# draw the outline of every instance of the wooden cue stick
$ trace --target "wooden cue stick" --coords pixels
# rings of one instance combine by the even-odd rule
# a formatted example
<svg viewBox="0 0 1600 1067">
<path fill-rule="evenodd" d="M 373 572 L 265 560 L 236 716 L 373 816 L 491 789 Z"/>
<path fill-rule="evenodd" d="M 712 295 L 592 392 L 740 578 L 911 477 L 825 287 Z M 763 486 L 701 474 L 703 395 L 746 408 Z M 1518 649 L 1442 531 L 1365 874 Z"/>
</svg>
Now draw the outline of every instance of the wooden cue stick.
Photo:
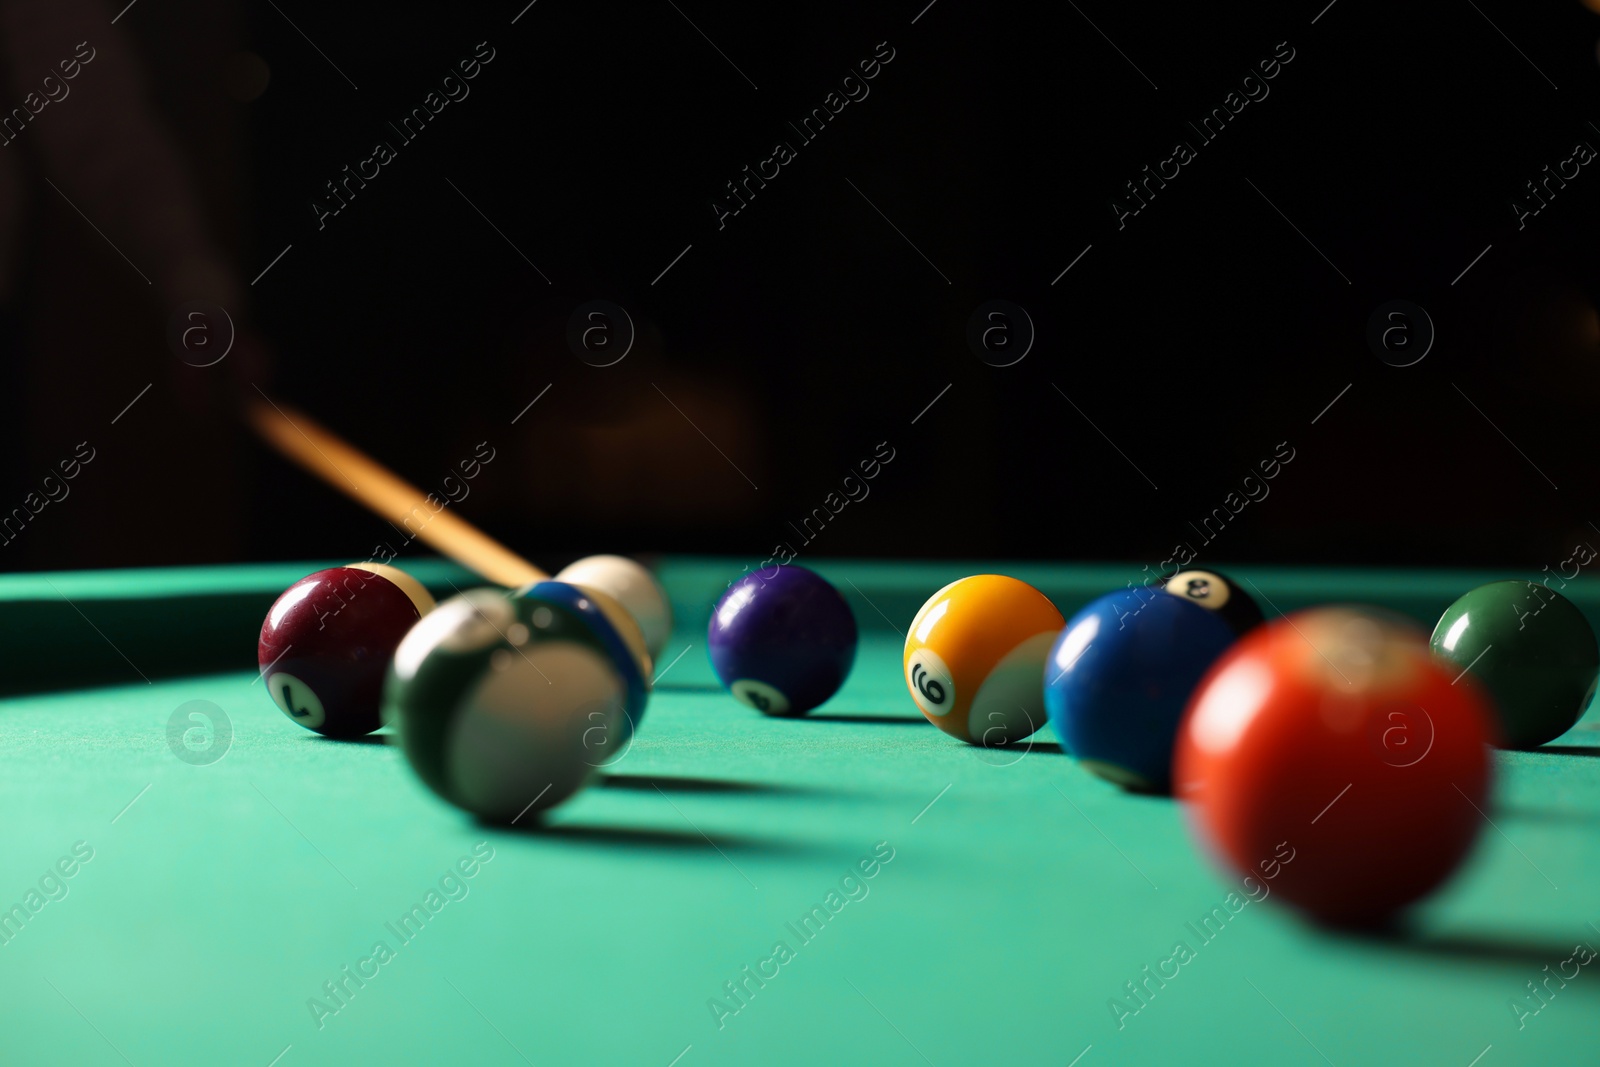
<svg viewBox="0 0 1600 1067">
<path fill-rule="evenodd" d="M 247 403 L 246 417 L 253 430 L 272 448 L 314 476 L 342 492 L 407 533 L 417 537 L 485 579 L 510 588 L 545 579 L 550 576 L 446 508 L 437 511 L 427 500 L 427 495 L 348 444 L 304 414 L 264 400 L 252 400 Z"/>
</svg>

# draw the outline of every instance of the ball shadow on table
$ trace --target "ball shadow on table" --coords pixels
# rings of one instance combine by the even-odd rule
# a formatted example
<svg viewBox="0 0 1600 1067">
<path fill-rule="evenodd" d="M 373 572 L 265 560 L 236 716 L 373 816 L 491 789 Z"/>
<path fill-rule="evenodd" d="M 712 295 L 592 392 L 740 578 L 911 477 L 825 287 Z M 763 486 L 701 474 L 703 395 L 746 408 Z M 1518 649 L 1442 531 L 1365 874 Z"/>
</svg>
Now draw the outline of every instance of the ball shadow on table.
<svg viewBox="0 0 1600 1067">
<path fill-rule="evenodd" d="M 1021 751 L 1025 756 L 1037 753 L 1059 755 L 1065 755 L 1065 751 L 1059 743 L 1054 741 L 1039 741 L 1023 740 L 995 748 L 989 751 L 1009 751 L 1014 750 Z"/>
<path fill-rule="evenodd" d="M 794 716 L 772 717 L 777 721 L 850 724 L 924 726 L 931 725 L 925 717 L 909 715 L 890 715 L 831 713 Z M 1065 754 L 1061 745 L 1056 741 L 1032 740 L 1021 740 L 1008 744 L 984 748 L 969 746 L 984 754 L 1019 752 L 1018 759 L 1035 753 L 1059 755 Z"/>
<path fill-rule="evenodd" d="M 1493 809 L 1493 816 L 1498 820 L 1534 822 L 1552 824 L 1591 825 L 1600 821 L 1600 811 L 1592 811 L 1529 806 L 1520 804 L 1498 805 Z"/>
<path fill-rule="evenodd" d="M 711 794 L 728 793 L 761 794 L 808 794 L 820 791 L 802 786 L 685 776 L 669 776 L 623 773 L 607 773 L 594 784 L 601 788 L 645 792 L 658 791 L 665 793 Z"/>
<path fill-rule="evenodd" d="M 711 855 L 733 852 L 777 854 L 803 850 L 801 846 L 745 836 L 703 832 L 690 828 L 680 830 L 651 827 L 581 824 L 561 822 L 549 823 L 537 818 L 530 818 L 511 824 L 476 818 L 475 822 L 484 830 L 558 843 L 705 853 Z"/>
<path fill-rule="evenodd" d="M 861 714 L 843 714 L 831 713 L 793 716 L 771 716 L 776 721 L 873 724 L 880 725 L 929 725 L 926 718 L 919 716 L 904 716 Z"/>
<path fill-rule="evenodd" d="M 308 736 L 307 740 L 319 743 L 328 743 L 338 745 L 398 745 L 398 739 L 391 741 L 391 735 L 377 733 L 348 737 L 336 737 L 313 733 Z"/>
<path fill-rule="evenodd" d="M 1534 754 L 1544 754 L 1595 757 L 1600 757 L 1600 746 L 1564 745 L 1551 745 L 1547 744 L 1527 751 Z"/>
<path fill-rule="evenodd" d="M 1520 935 L 1489 931 L 1424 934 L 1416 924 L 1402 919 L 1387 926 L 1366 929 L 1328 928 L 1326 932 L 1375 949 L 1434 959 L 1444 959 L 1501 967 L 1518 972 L 1529 970 L 1538 973 L 1547 965 L 1555 966 L 1572 955 L 1581 936 L 1565 942 L 1536 934 Z M 1587 987 L 1600 996 L 1600 986 L 1590 983 Z"/>
</svg>

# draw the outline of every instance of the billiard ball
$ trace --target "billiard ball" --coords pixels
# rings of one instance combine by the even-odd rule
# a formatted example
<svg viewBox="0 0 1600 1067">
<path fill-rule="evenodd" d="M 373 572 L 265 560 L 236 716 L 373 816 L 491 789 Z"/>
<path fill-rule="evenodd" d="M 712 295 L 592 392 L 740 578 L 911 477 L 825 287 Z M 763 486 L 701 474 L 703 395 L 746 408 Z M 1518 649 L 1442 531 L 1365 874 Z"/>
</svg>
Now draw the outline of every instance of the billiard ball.
<svg viewBox="0 0 1600 1067">
<path fill-rule="evenodd" d="M 584 616 L 556 598 L 531 595 L 509 597 L 499 590 L 478 588 L 448 599 L 410 630 L 395 652 L 384 694 L 385 717 L 396 726 L 405 756 L 422 781 L 442 798 L 493 823 L 517 822 L 527 813 L 546 810 L 575 794 L 610 756 L 629 698 L 629 681 L 619 669 L 619 661 Z"/>
<path fill-rule="evenodd" d="M 1378 611 L 1336 607 L 1299 612 L 1254 630 L 1222 657 L 1198 687 L 1180 729 L 1175 756 L 1175 794 L 1189 802 L 1190 829 L 1223 865 L 1259 884 L 1269 878 L 1271 893 L 1328 924 L 1366 926 L 1380 923 L 1442 884 L 1467 853 L 1480 830 L 1489 789 L 1492 712 L 1473 678 L 1452 684 L 1456 671 L 1430 654 L 1424 634 L 1412 624 Z"/>
<path fill-rule="evenodd" d="M 669 601 L 662 585 L 649 570 L 631 559 L 614 555 L 595 555 L 576 561 L 555 575 L 555 579 L 605 593 L 621 604 L 637 622 L 652 662 L 658 659 L 666 645 L 672 631 L 672 614 Z"/>
<path fill-rule="evenodd" d="M 771 716 L 801 716 L 826 701 L 842 686 L 854 662 L 859 637 L 853 613 L 842 595 L 824 577 L 792 563 L 752 572 L 731 585 L 713 609 L 708 629 L 708 653 L 715 674 L 735 698 Z"/>
<path fill-rule="evenodd" d="M 944 732 L 978 746 L 999 746 L 1026 738 L 1044 725 L 1046 717 L 1041 698 L 1040 679 L 1046 655 L 1064 622 L 1061 614 L 1046 596 L 1027 583 L 1008 576 L 987 574 L 966 577 L 935 591 L 913 618 L 903 650 L 904 679 L 911 697 L 923 714 Z"/>
<path fill-rule="evenodd" d="M 1183 570 L 1169 577 L 1163 585 L 1165 591 L 1188 599 L 1202 607 L 1214 612 L 1238 634 L 1243 634 L 1264 621 L 1263 612 L 1247 592 L 1231 579 L 1217 572 L 1202 570 Z"/>
<path fill-rule="evenodd" d="M 1433 650 L 1458 672 L 1469 671 L 1486 687 L 1497 715 L 1499 745 L 1515 749 L 1537 747 L 1562 735 L 1578 721 L 1594 695 L 1600 672 L 1600 653 L 1593 630 L 1581 612 L 1567 598 L 1539 583 L 1508 580 L 1483 585 L 1464 594 L 1443 613 L 1429 641 Z"/>
<path fill-rule="evenodd" d="M 355 563 L 316 572 L 295 583 L 276 600 L 265 618 L 258 640 L 258 663 L 268 695 L 291 720 L 308 729 L 332 737 L 355 737 L 380 728 L 380 700 L 389 659 L 408 630 L 434 607 L 434 599 L 418 581 L 396 567 L 371 563 Z"/>
<path fill-rule="evenodd" d="M 626 684 L 627 693 L 619 726 L 619 736 L 611 742 L 618 753 L 631 737 L 644 711 L 651 687 L 651 664 L 638 625 L 622 605 L 599 591 L 556 580 L 531 583 L 512 594 L 557 603 L 582 619 L 601 641 L 618 666 Z"/>
<path fill-rule="evenodd" d="M 1072 617 L 1055 641 L 1044 668 L 1044 703 L 1060 745 L 1094 774 L 1134 791 L 1159 792 L 1170 788 L 1173 745 L 1184 709 L 1202 675 L 1235 640 L 1235 633 L 1221 617 L 1185 598 L 1142 587 L 1114 591 L 1093 601 Z"/>
</svg>

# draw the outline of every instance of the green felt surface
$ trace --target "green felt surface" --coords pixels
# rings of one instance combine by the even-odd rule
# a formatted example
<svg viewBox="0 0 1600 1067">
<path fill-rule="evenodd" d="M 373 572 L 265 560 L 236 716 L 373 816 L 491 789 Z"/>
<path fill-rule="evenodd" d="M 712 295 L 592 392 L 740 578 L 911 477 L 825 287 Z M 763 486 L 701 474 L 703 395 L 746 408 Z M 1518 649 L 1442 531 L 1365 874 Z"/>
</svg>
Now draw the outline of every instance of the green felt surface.
<svg viewBox="0 0 1600 1067">
<path fill-rule="evenodd" d="M 1498 755 L 1492 818 L 1470 863 L 1403 936 L 1360 938 L 1312 929 L 1269 900 L 1247 905 L 1207 944 L 1189 929 L 1236 888 L 1196 851 L 1173 801 L 1126 795 L 1075 767 L 1042 732 L 1030 749 L 987 753 L 959 744 L 923 722 L 901 687 L 898 634 L 866 617 L 868 598 L 898 621 L 962 566 L 829 567 L 866 626 L 856 670 L 842 693 L 807 721 L 769 721 L 719 693 L 706 660 L 700 611 L 731 573 L 714 563 L 673 559 L 663 570 L 684 621 L 661 661 L 669 666 L 632 747 L 608 777 L 528 832 L 488 829 L 434 800 L 388 744 L 329 742 L 291 725 L 261 692 L 253 670 L 24 695 L 0 701 L 0 909 L 21 901 L 78 841 L 94 855 L 0 949 L 0 1062 L 98 1064 L 520 1063 L 773 1064 L 1156 1063 L 1472 1063 L 1590 1062 L 1600 1031 L 1600 960 L 1519 1023 L 1509 1005 L 1587 941 L 1600 948 L 1600 732 L 1592 715 L 1548 751 Z M 1297 597 L 1446 603 L 1462 589 L 1429 574 L 1378 585 L 1324 572 L 1321 593 L 1306 571 L 1276 587 L 1262 571 L 1262 589 L 1284 608 Z M 215 702 L 232 722 L 231 748 L 208 767 L 179 761 L 166 737 L 173 710 L 193 699 Z M 807 942 L 790 929 L 882 841 L 894 857 Z M 476 846 L 494 855 L 407 943 L 389 929 Z M 1183 940 L 1195 954 L 1121 1029 L 1107 1004 Z M 394 955 L 319 1028 L 307 1003 L 382 940 Z M 793 954 L 720 1029 L 707 1002 L 770 956 L 780 940 Z M 1089 582 L 1076 567 L 1031 575 L 1055 596 Z"/>
</svg>

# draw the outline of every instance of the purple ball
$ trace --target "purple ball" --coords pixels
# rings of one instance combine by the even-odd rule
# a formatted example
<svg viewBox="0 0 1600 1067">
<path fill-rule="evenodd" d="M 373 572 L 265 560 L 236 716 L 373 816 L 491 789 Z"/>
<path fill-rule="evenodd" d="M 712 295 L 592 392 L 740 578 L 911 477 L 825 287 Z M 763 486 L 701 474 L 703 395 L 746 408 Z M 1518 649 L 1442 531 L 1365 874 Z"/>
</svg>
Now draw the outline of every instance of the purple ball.
<svg viewBox="0 0 1600 1067">
<path fill-rule="evenodd" d="M 831 584 L 811 570 L 790 564 L 755 572 L 732 585 L 716 606 L 709 625 L 708 645 L 711 664 L 720 681 L 737 699 L 771 716 L 800 716 L 826 701 L 841 687 L 854 662 L 858 639 L 857 626 L 848 603 Z"/>
</svg>

